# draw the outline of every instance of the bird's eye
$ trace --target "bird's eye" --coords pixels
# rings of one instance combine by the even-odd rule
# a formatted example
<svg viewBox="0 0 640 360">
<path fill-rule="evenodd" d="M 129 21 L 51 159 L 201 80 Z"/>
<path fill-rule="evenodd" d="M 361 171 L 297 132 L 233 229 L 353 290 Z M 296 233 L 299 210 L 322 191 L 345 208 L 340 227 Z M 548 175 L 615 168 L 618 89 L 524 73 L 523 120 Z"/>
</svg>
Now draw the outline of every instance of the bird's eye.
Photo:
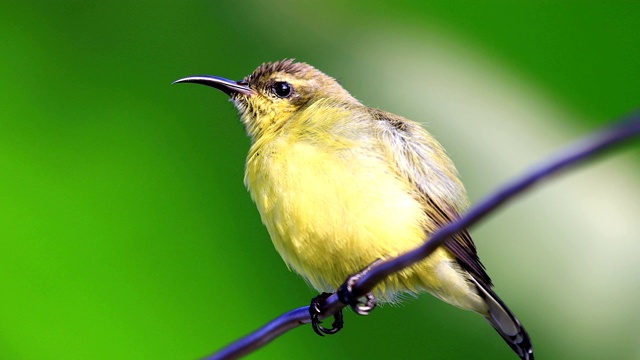
<svg viewBox="0 0 640 360">
<path fill-rule="evenodd" d="M 280 98 L 285 98 L 289 97 L 292 93 L 293 88 L 290 83 L 284 82 L 275 82 L 272 88 L 275 95 Z"/>
</svg>

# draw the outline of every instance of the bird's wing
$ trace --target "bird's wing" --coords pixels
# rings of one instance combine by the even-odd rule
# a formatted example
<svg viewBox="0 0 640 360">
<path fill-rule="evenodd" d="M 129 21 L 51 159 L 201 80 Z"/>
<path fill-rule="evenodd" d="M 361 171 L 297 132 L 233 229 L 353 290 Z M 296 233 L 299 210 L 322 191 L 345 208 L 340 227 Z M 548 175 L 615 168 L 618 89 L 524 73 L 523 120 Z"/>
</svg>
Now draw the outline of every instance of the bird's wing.
<svg viewBox="0 0 640 360">
<path fill-rule="evenodd" d="M 463 186 L 458 177 L 457 171 L 441 146 L 432 136 L 417 123 L 377 109 L 372 109 L 372 118 L 377 122 L 378 136 L 382 138 L 385 154 L 394 161 L 399 175 L 408 181 L 418 190 L 416 195 L 424 205 L 425 212 L 438 228 L 443 226 L 457 218 L 467 205 L 467 197 Z M 460 265 L 482 283 L 491 286 L 491 281 L 478 257 L 475 245 L 467 230 L 457 234 L 444 243 L 445 247 L 453 253 Z M 427 229 L 429 234 L 436 229 Z"/>
</svg>

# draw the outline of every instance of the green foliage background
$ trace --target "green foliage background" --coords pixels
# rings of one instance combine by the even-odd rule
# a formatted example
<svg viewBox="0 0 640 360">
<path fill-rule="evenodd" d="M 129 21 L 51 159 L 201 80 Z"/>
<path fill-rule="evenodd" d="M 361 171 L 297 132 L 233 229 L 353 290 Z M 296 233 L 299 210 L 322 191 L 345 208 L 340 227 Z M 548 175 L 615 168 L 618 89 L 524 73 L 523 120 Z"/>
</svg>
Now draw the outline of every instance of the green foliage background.
<svg viewBox="0 0 640 360">
<path fill-rule="evenodd" d="M 373 4 L 369 1 L 275 2 L 249 1 L 117 1 L 93 2 L 71 1 L 0 2 L 0 90 L 2 97 L 0 112 L 0 359 L 194 359 L 208 354 L 284 312 L 307 303 L 314 294 L 295 274 L 288 272 L 273 247 L 242 182 L 244 160 L 249 144 L 233 108 L 222 95 L 204 87 L 169 84 L 181 76 L 205 73 L 241 79 L 262 62 L 294 57 L 332 74 L 365 103 L 402 113 L 393 103 L 384 101 L 388 89 L 369 68 L 352 69 L 381 54 L 363 48 L 365 27 L 411 29 L 414 35 L 435 28 L 461 39 L 463 45 L 482 50 L 542 90 L 550 99 L 583 116 L 575 118 L 577 128 L 594 129 L 640 105 L 640 1 L 598 2 L 408 1 Z M 462 312 L 425 295 L 400 307 L 385 307 L 364 318 L 347 313 L 347 328 L 338 336 L 319 338 L 307 327 L 290 332 L 251 357 L 256 359 L 307 358 L 363 359 L 368 358 L 513 359 L 509 348 L 477 315 Z M 543 283 L 510 291 L 509 282 L 501 283 L 499 292 L 528 327 L 541 358 L 560 359 L 575 354 L 556 324 L 543 320 L 538 302 L 550 295 Z M 617 329 L 627 337 L 609 346 L 621 333 L 596 333 L 579 347 L 581 358 L 639 358 L 633 343 L 639 334 L 637 324 Z M 524 283 L 528 274 L 514 260 L 509 268 L 488 265 L 489 273 L 520 272 L 516 282 Z M 518 238 L 503 238 L 513 248 L 519 247 Z M 464 157 L 464 144 L 457 144 L 456 157 Z M 406 35 L 397 31 L 389 35 L 401 41 Z M 479 242 L 480 255 L 492 252 Z M 472 177 L 466 180 L 472 190 L 477 188 Z"/>
</svg>

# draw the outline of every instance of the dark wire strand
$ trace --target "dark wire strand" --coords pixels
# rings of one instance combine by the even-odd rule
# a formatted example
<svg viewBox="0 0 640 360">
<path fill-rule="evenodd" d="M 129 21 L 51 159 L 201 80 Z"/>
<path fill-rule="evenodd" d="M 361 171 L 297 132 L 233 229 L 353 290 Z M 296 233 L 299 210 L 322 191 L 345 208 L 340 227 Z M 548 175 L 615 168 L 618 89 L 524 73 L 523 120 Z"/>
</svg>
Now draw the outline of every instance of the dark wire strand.
<svg viewBox="0 0 640 360">
<path fill-rule="evenodd" d="M 353 295 L 358 298 L 369 292 L 389 275 L 415 264 L 429 255 L 447 239 L 475 224 L 496 209 L 541 181 L 595 157 L 624 142 L 640 135 L 640 112 L 636 112 L 591 135 L 568 146 L 553 156 L 548 160 L 533 168 L 522 176 L 511 181 L 470 208 L 464 215 L 439 229 L 421 246 L 396 258 L 382 262 L 372 267 L 352 288 Z M 236 359 L 255 351 L 291 329 L 310 322 L 309 307 L 305 306 L 285 313 L 254 332 L 236 341 L 205 359 L 210 360 L 219 360 Z M 319 318 L 321 320 L 332 315 L 346 306 L 334 294 L 327 299 L 322 309 L 323 313 Z"/>
</svg>

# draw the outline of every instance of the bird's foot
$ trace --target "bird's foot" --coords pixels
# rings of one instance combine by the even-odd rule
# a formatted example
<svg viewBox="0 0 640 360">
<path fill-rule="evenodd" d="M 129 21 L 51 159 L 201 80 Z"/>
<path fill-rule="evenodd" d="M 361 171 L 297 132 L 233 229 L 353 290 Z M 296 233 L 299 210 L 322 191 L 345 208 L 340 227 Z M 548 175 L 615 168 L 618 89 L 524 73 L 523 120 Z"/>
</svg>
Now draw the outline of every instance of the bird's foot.
<svg viewBox="0 0 640 360">
<path fill-rule="evenodd" d="M 360 297 L 353 296 L 353 286 L 377 264 L 383 260 L 378 259 L 358 273 L 349 276 L 337 292 L 338 299 L 343 303 L 349 305 L 353 311 L 360 315 L 368 315 L 376 306 L 376 300 L 372 293 L 370 292 Z M 309 311 L 311 318 L 312 329 L 320 336 L 335 334 L 343 328 L 344 322 L 342 310 L 338 311 L 333 315 L 334 319 L 331 328 L 326 328 L 321 325 L 323 323 L 318 319 L 322 313 L 322 306 L 328 297 L 333 294 L 324 292 L 312 299 L 309 307 Z"/>
<path fill-rule="evenodd" d="M 357 298 L 352 294 L 353 286 L 377 264 L 383 260 L 378 259 L 358 273 L 350 275 L 343 284 L 337 291 L 338 299 L 342 302 L 349 305 L 354 312 L 360 315 L 367 315 L 376 307 L 377 303 L 375 298 L 371 292 L 367 293 L 363 297 Z"/>
<path fill-rule="evenodd" d="M 328 297 L 333 294 L 324 292 L 312 299 L 309 308 L 309 312 L 311 316 L 312 321 L 311 322 L 313 330 L 320 336 L 324 336 L 324 334 L 329 334 L 327 335 L 335 334 L 343 328 L 344 323 L 342 310 L 338 311 L 333 315 L 334 321 L 331 328 L 326 328 L 321 325 L 322 322 L 318 318 L 322 311 L 321 312 L 322 305 Z"/>
</svg>

